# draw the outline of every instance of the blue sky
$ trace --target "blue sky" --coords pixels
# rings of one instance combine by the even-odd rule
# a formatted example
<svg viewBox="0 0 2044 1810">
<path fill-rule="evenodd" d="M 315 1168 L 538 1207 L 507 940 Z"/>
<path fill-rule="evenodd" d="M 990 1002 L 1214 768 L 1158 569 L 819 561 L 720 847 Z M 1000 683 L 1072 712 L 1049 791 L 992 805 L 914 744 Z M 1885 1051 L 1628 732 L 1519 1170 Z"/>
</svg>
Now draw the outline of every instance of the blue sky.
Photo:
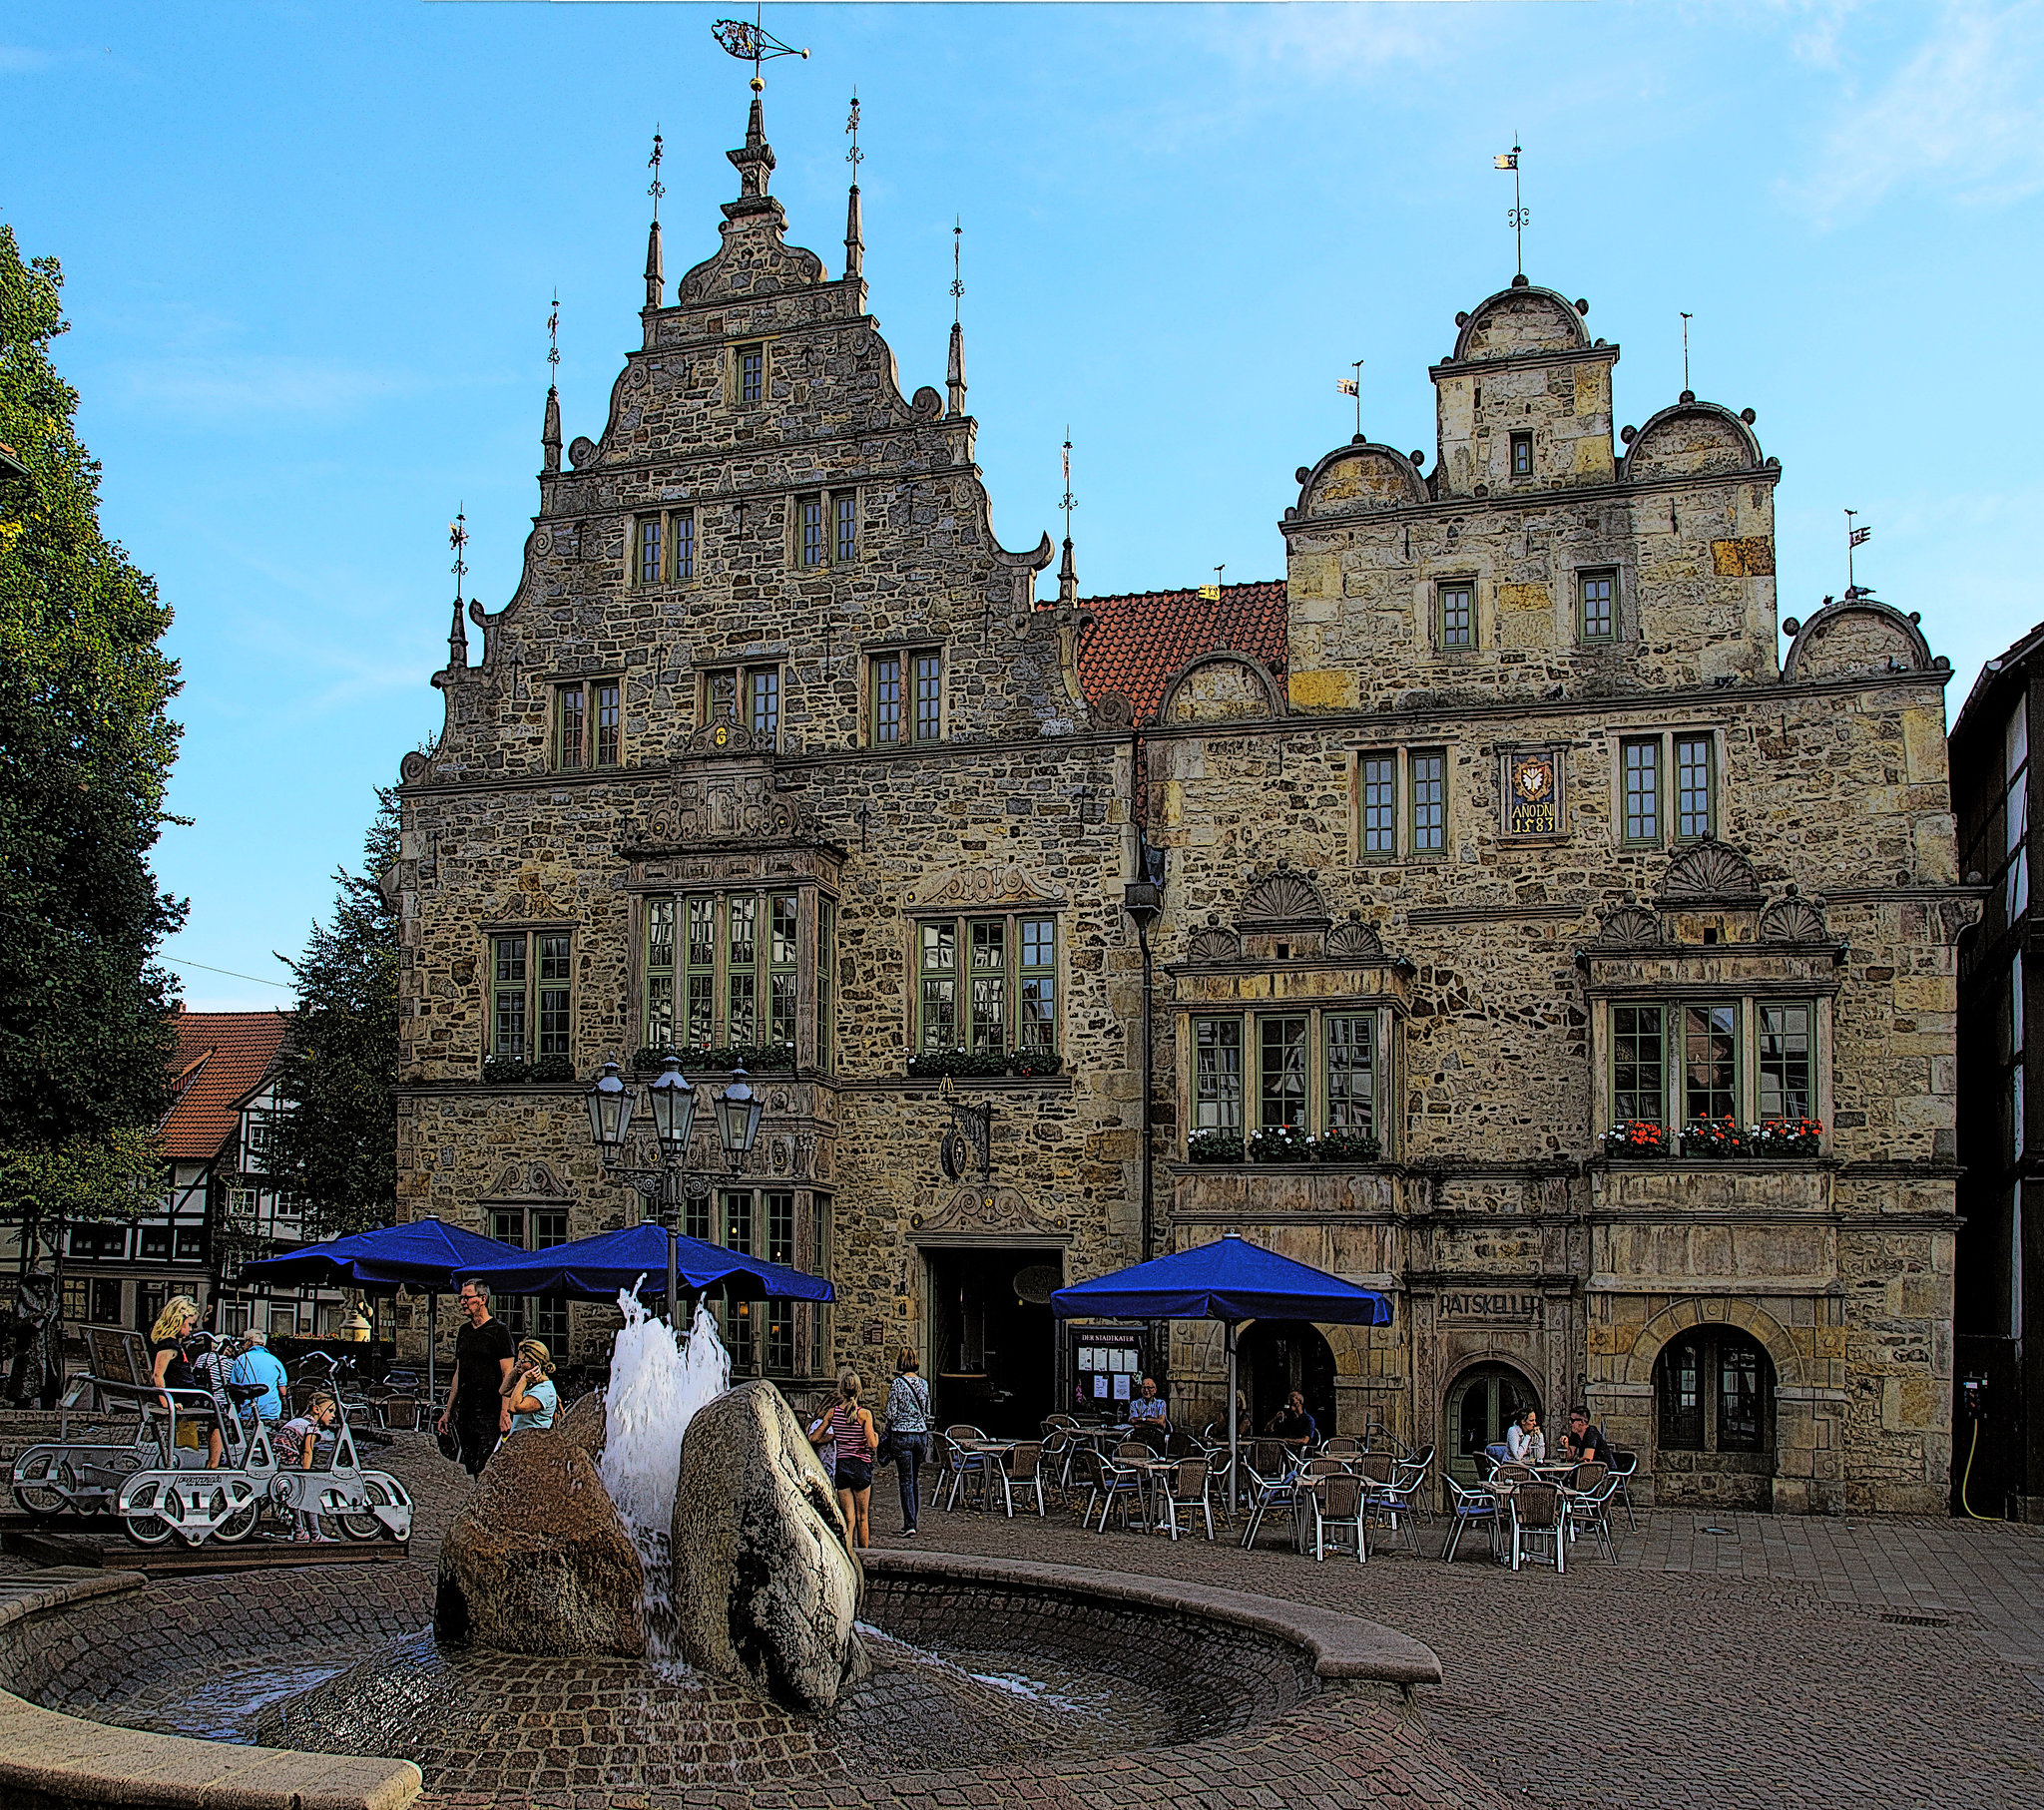
<svg viewBox="0 0 2044 1810">
<path fill-rule="evenodd" d="M 1429 364 L 1451 345 L 1454 319 L 1514 269 L 1496 152 L 1524 143 L 1530 277 L 1591 302 L 1590 330 L 1620 343 L 1619 418 L 1638 423 L 1681 388 L 1680 311 L 1693 312 L 1693 384 L 1704 397 L 1757 410 L 1763 446 L 1785 463 L 1778 520 L 1783 614 L 1843 588 L 1842 507 L 1874 527 L 1859 570 L 1954 662 L 1953 710 L 1980 664 L 2044 614 L 2036 576 L 2044 370 L 2020 325 L 2044 262 L 2044 4 L 1591 4 L 775 6 L 767 25 L 813 55 L 770 67 L 766 115 L 793 239 L 841 259 L 846 97 L 862 98 L 868 283 L 907 388 L 943 379 L 953 217 L 963 217 L 970 401 L 1002 539 L 1023 548 L 1056 523 L 1059 443 L 1071 425 L 1081 587 L 1091 593 L 1281 576 L 1280 515 L 1293 473 L 1353 430 L 1335 381 L 1363 356 L 1365 428 L 1401 449 L 1433 446 Z M 669 272 L 709 253 L 743 124 L 746 72 L 711 43 L 716 8 L 682 4 L 26 4 L 0 17 L 0 209 L 27 252 L 61 257 L 74 329 L 57 348 L 106 476 L 104 520 L 175 605 L 186 734 L 159 871 L 194 907 L 174 959 L 277 979 L 360 842 L 374 787 L 435 724 L 450 599 L 445 524 L 465 504 L 474 596 L 505 599 L 535 498 L 549 294 L 561 290 L 564 433 L 596 432 L 640 303 L 650 135 L 665 133 Z M 201 1009 L 280 1003 L 284 993 L 186 966 L 187 1000 Z"/>
</svg>

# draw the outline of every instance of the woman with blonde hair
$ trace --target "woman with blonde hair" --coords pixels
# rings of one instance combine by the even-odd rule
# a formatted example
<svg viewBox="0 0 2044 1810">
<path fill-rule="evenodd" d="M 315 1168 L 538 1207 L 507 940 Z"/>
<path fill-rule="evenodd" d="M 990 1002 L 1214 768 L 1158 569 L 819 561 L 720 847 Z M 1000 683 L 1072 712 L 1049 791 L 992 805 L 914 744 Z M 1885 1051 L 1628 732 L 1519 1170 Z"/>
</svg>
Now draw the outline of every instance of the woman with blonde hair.
<svg viewBox="0 0 2044 1810">
<path fill-rule="evenodd" d="M 546 1344 L 536 1339 L 526 1339 L 518 1344 L 511 1373 L 504 1381 L 501 1390 L 512 1412 L 510 1431 L 552 1428 L 558 1409 L 558 1391 L 552 1379 L 556 1368 Z"/>
<path fill-rule="evenodd" d="M 848 1541 L 855 1552 L 870 1546 L 869 1511 L 873 1456 L 879 1444 L 870 1412 L 859 1405 L 861 1383 L 857 1372 L 848 1368 L 839 1374 L 837 1399 L 811 1434 L 812 1444 L 831 1446 L 835 1455 L 835 1480 Z"/>
<path fill-rule="evenodd" d="M 200 1387 L 185 1352 L 184 1342 L 200 1322 L 200 1311 L 197 1301 L 189 1295 L 178 1295 L 168 1300 L 151 1327 L 150 1342 L 153 1383 L 162 1390 L 186 1390 Z M 223 1434 L 216 1417 L 180 1404 L 177 1410 L 196 1427 L 208 1431 L 210 1469 L 222 1466 Z M 159 1399 L 167 1410 L 173 1406 L 167 1395 Z"/>
</svg>

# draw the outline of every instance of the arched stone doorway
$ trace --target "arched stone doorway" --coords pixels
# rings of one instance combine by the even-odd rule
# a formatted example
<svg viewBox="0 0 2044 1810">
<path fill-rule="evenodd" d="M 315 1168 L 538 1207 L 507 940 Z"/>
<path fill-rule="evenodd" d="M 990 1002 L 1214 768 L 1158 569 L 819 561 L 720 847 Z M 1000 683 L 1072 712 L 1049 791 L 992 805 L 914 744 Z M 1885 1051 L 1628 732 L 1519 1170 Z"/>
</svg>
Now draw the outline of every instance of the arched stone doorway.
<svg viewBox="0 0 2044 1810">
<path fill-rule="evenodd" d="M 1663 1347 L 1654 1365 L 1658 1451 L 1654 1468 L 1657 1504 L 1757 1510 L 1772 1508 L 1777 1445 L 1775 1365 L 1764 1347 L 1746 1330 L 1707 1322 L 1675 1334 Z"/>
<path fill-rule="evenodd" d="M 1279 1410 L 1292 1390 L 1300 1392 L 1323 1438 L 1336 1432 L 1335 1361 L 1326 1339 L 1309 1322 L 1260 1321 L 1242 1334 L 1238 1346 L 1239 1384 L 1249 1396 L 1250 1426 L 1260 1432 Z"/>
<path fill-rule="evenodd" d="M 1444 1404 L 1445 1455 L 1448 1472 L 1464 1487 L 1471 1487 L 1480 1479 L 1478 1459 L 1488 1446 L 1503 1441 L 1506 1427 L 1529 1407 L 1539 1412 L 1543 1428 L 1547 1417 L 1536 1387 L 1520 1369 L 1500 1361 L 1479 1362 L 1459 1374 L 1449 1387 Z"/>
</svg>

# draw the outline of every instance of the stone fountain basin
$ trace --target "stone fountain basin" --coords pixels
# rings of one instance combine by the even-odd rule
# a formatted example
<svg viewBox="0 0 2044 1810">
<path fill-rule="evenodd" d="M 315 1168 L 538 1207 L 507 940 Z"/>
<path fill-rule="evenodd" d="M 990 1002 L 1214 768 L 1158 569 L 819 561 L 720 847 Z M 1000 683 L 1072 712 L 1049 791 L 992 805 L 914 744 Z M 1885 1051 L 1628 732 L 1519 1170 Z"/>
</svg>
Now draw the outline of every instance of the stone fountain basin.
<svg viewBox="0 0 2044 1810">
<path fill-rule="evenodd" d="M 483 1793 L 498 1801 L 622 1791 L 677 1805 L 713 1781 L 875 1781 L 963 1774 L 1054 1753 L 1071 1760 L 1172 1747 L 1191 1762 L 1266 1722 L 1326 1711 L 1345 1724 L 1358 1691 L 1404 1720 L 1411 1687 L 1440 1680 L 1438 1659 L 1420 1643 L 1370 1621 L 1280 1599 L 1094 1571 L 921 1552 L 870 1553 L 864 1621 L 883 1632 L 875 1678 L 825 1723 L 774 1709 L 722 1684 L 666 1684 L 629 1659 L 541 1660 L 510 1654 L 441 1652 L 417 1632 L 425 1618 L 416 1579 L 379 1613 L 358 1602 L 353 1626 L 325 1648 L 341 1675 L 261 1714 L 261 1728 L 303 1766 L 310 1751 L 417 1760 L 428 1797 Z M 161 1654 L 123 1638 L 138 1605 L 115 1598 L 81 1603 L 0 1635 L 0 1679 L 42 1702 L 167 1736 L 220 1721 L 196 1722 Z M 74 1722 L 75 1795 L 37 1775 L 39 1801 L 108 1801 L 108 1776 L 133 1763 L 131 1732 Z M 226 1609 L 220 1632 L 254 1662 L 264 1656 L 256 1618 L 224 1599 L 239 1579 L 175 1585 L 181 1611 L 180 1644 L 206 1641 L 209 1610 Z M 300 1664 L 319 1657 L 315 1630 L 285 1615 L 269 1658 Z M 246 1810 L 288 1810 L 295 1794 L 244 1788 L 234 1802 Z M 1061 1679 L 1049 1694 L 998 1688 L 977 1673 Z M 337 1712 L 393 1706 L 382 1738 Z M 178 1742 L 256 1759 L 262 1746 Z M 950 1660 L 932 1671 L 892 1643 Z M 384 1693 L 372 1706 L 347 1680 Z M 8 1762 L 0 1756 L 0 1799 L 8 1793 Z"/>
</svg>

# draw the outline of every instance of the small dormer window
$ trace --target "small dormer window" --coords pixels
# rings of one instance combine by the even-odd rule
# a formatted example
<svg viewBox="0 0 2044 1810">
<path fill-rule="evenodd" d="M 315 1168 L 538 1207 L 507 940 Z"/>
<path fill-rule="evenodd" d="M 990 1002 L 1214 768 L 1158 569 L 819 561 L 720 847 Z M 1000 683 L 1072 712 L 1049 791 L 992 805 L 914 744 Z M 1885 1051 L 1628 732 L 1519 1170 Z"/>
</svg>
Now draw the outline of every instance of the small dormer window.
<svg viewBox="0 0 2044 1810">
<path fill-rule="evenodd" d="M 1533 473 L 1533 455 L 1532 436 L 1530 432 L 1512 432 L 1510 439 L 1510 472 L 1513 477 L 1530 477 Z"/>
<path fill-rule="evenodd" d="M 763 399 L 765 347 L 761 343 L 739 347 L 740 401 L 745 404 L 757 404 Z"/>
</svg>

